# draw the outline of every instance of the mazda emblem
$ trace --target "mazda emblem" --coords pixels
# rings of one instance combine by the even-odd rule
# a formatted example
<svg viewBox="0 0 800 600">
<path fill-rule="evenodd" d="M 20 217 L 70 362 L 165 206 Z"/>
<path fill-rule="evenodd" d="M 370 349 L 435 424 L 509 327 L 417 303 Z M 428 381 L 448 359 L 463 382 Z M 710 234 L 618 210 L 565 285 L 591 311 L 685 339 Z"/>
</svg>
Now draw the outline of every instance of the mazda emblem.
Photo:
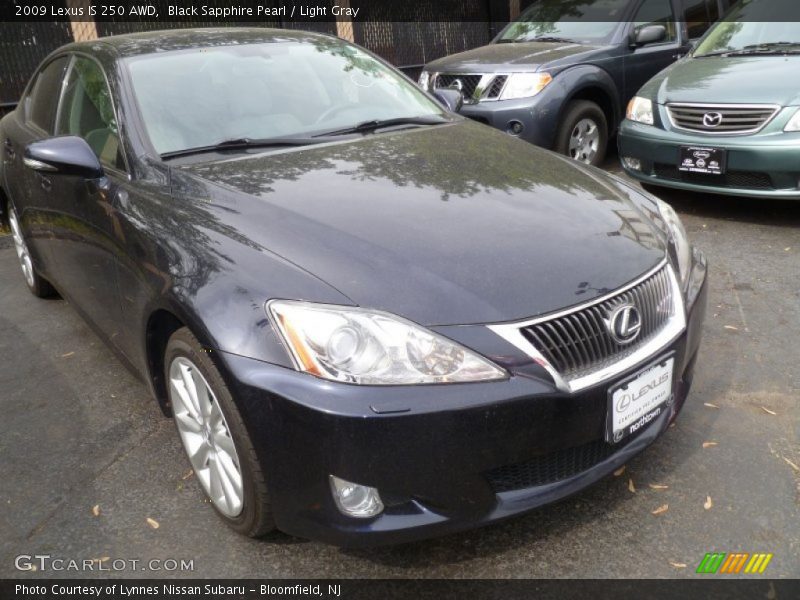
<svg viewBox="0 0 800 600">
<path fill-rule="evenodd" d="M 723 118 L 723 114 L 716 112 L 708 112 L 703 117 L 703 123 L 705 127 L 710 128 L 714 128 L 718 127 L 722 124 Z"/>
<path fill-rule="evenodd" d="M 631 343 L 639 336 L 642 326 L 642 319 L 639 311 L 633 304 L 624 304 L 617 307 L 610 313 L 606 323 L 607 330 L 614 341 L 622 345 L 626 345 Z"/>
</svg>

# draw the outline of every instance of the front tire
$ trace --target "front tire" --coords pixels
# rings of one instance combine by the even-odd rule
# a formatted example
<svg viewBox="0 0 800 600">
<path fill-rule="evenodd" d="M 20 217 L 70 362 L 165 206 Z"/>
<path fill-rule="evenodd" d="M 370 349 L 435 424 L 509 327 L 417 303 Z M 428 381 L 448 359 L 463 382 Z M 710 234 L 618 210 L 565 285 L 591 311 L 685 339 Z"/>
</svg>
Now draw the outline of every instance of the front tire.
<svg viewBox="0 0 800 600">
<path fill-rule="evenodd" d="M 49 282 L 37 273 L 26 242 L 23 236 L 21 227 L 16 213 L 14 207 L 8 204 L 9 223 L 12 234 L 13 241 L 23 275 L 28 288 L 32 294 L 40 298 L 45 298 L 53 296 L 56 294 L 55 290 Z"/>
<path fill-rule="evenodd" d="M 563 118 L 556 137 L 556 151 L 579 162 L 594 166 L 600 166 L 605 158 L 608 142 L 608 123 L 604 111 L 592 101 L 580 100 L 571 102 L 568 106 Z"/>
<path fill-rule="evenodd" d="M 208 353 L 186 327 L 175 332 L 168 341 L 165 353 L 165 374 L 172 411 L 177 430 L 198 482 L 217 513 L 227 525 L 239 533 L 252 537 L 260 537 L 275 528 L 263 471 L 252 442 L 233 398 Z"/>
</svg>

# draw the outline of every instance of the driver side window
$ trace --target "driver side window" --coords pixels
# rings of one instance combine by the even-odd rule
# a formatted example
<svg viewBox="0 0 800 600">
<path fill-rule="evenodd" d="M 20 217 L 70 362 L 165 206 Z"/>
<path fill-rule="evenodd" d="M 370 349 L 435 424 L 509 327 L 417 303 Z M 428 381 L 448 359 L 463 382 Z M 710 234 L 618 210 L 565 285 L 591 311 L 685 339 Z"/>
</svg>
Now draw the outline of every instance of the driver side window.
<svg viewBox="0 0 800 600">
<path fill-rule="evenodd" d="M 666 28 L 667 35 L 660 43 L 676 42 L 677 38 L 677 30 L 676 23 L 671 0 L 645 0 L 638 10 L 634 19 L 634 30 L 637 34 L 642 28 L 653 25 L 660 25 Z"/>
<path fill-rule="evenodd" d="M 97 63 L 87 58 L 77 57 L 70 68 L 62 103 L 59 112 L 56 127 L 56 135 L 75 135 L 83 138 L 98 157 L 102 165 L 125 171 L 125 165 L 120 146 L 117 126 L 110 93 L 103 72 Z"/>
</svg>

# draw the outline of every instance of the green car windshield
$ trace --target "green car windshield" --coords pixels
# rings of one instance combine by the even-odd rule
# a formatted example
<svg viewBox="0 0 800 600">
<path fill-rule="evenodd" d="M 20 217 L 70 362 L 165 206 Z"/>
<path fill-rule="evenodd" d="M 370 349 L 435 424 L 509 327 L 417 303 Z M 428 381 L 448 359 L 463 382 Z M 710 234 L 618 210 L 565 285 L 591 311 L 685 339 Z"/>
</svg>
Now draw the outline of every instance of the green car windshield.
<svg viewBox="0 0 800 600">
<path fill-rule="evenodd" d="M 797 14 L 787 15 L 786 8 L 796 14 L 799 2 L 795 0 L 785 4 L 771 0 L 755 0 L 748 3 L 741 3 L 726 15 L 725 19 L 714 26 L 699 44 L 694 52 L 694 57 L 734 54 L 791 54 L 800 53 L 800 23 Z"/>
<path fill-rule="evenodd" d="M 564 0 L 540 0 L 525 11 L 503 33 L 498 42 L 503 43 L 535 41 L 537 39 L 552 39 L 576 42 L 599 42 L 608 40 L 616 29 L 629 0 L 583 0 L 564 2 Z"/>
</svg>

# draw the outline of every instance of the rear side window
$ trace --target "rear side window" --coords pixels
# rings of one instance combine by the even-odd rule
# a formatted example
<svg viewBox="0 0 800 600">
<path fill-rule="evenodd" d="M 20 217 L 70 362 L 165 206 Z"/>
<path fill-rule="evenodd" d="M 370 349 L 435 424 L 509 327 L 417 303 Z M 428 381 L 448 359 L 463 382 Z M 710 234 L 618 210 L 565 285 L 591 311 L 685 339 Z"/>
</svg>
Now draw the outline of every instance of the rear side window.
<svg viewBox="0 0 800 600">
<path fill-rule="evenodd" d="M 720 18 L 718 0 L 683 0 L 685 21 L 687 25 L 688 34 L 691 39 L 700 38 L 710 27 L 715 22 Z"/>
<path fill-rule="evenodd" d="M 110 90 L 107 85 L 103 71 L 93 60 L 78 56 L 70 69 L 56 128 L 56 135 L 74 135 L 84 138 L 95 153 L 103 165 L 124 170 L 124 162 L 121 151 L 117 127 Z"/>
<path fill-rule="evenodd" d="M 62 84 L 65 69 L 68 61 L 67 57 L 59 57 L 49 63 L 40 71 L 26 100 L 26 112 L 27 120 L 50 134 L 53 129 L 53 122 Z"/>
<path fill-rule="evenodd" d="M 634 19 L 636 32 L 645 27 L 652 25 L 661 25 L 665 27 L 667 31 L 667 35 L 663 43 L 677 41 L 677 33 L 676 20 L 673 11 L 671 0 L 645 0 L 638 10 Z"/>
</svg>

